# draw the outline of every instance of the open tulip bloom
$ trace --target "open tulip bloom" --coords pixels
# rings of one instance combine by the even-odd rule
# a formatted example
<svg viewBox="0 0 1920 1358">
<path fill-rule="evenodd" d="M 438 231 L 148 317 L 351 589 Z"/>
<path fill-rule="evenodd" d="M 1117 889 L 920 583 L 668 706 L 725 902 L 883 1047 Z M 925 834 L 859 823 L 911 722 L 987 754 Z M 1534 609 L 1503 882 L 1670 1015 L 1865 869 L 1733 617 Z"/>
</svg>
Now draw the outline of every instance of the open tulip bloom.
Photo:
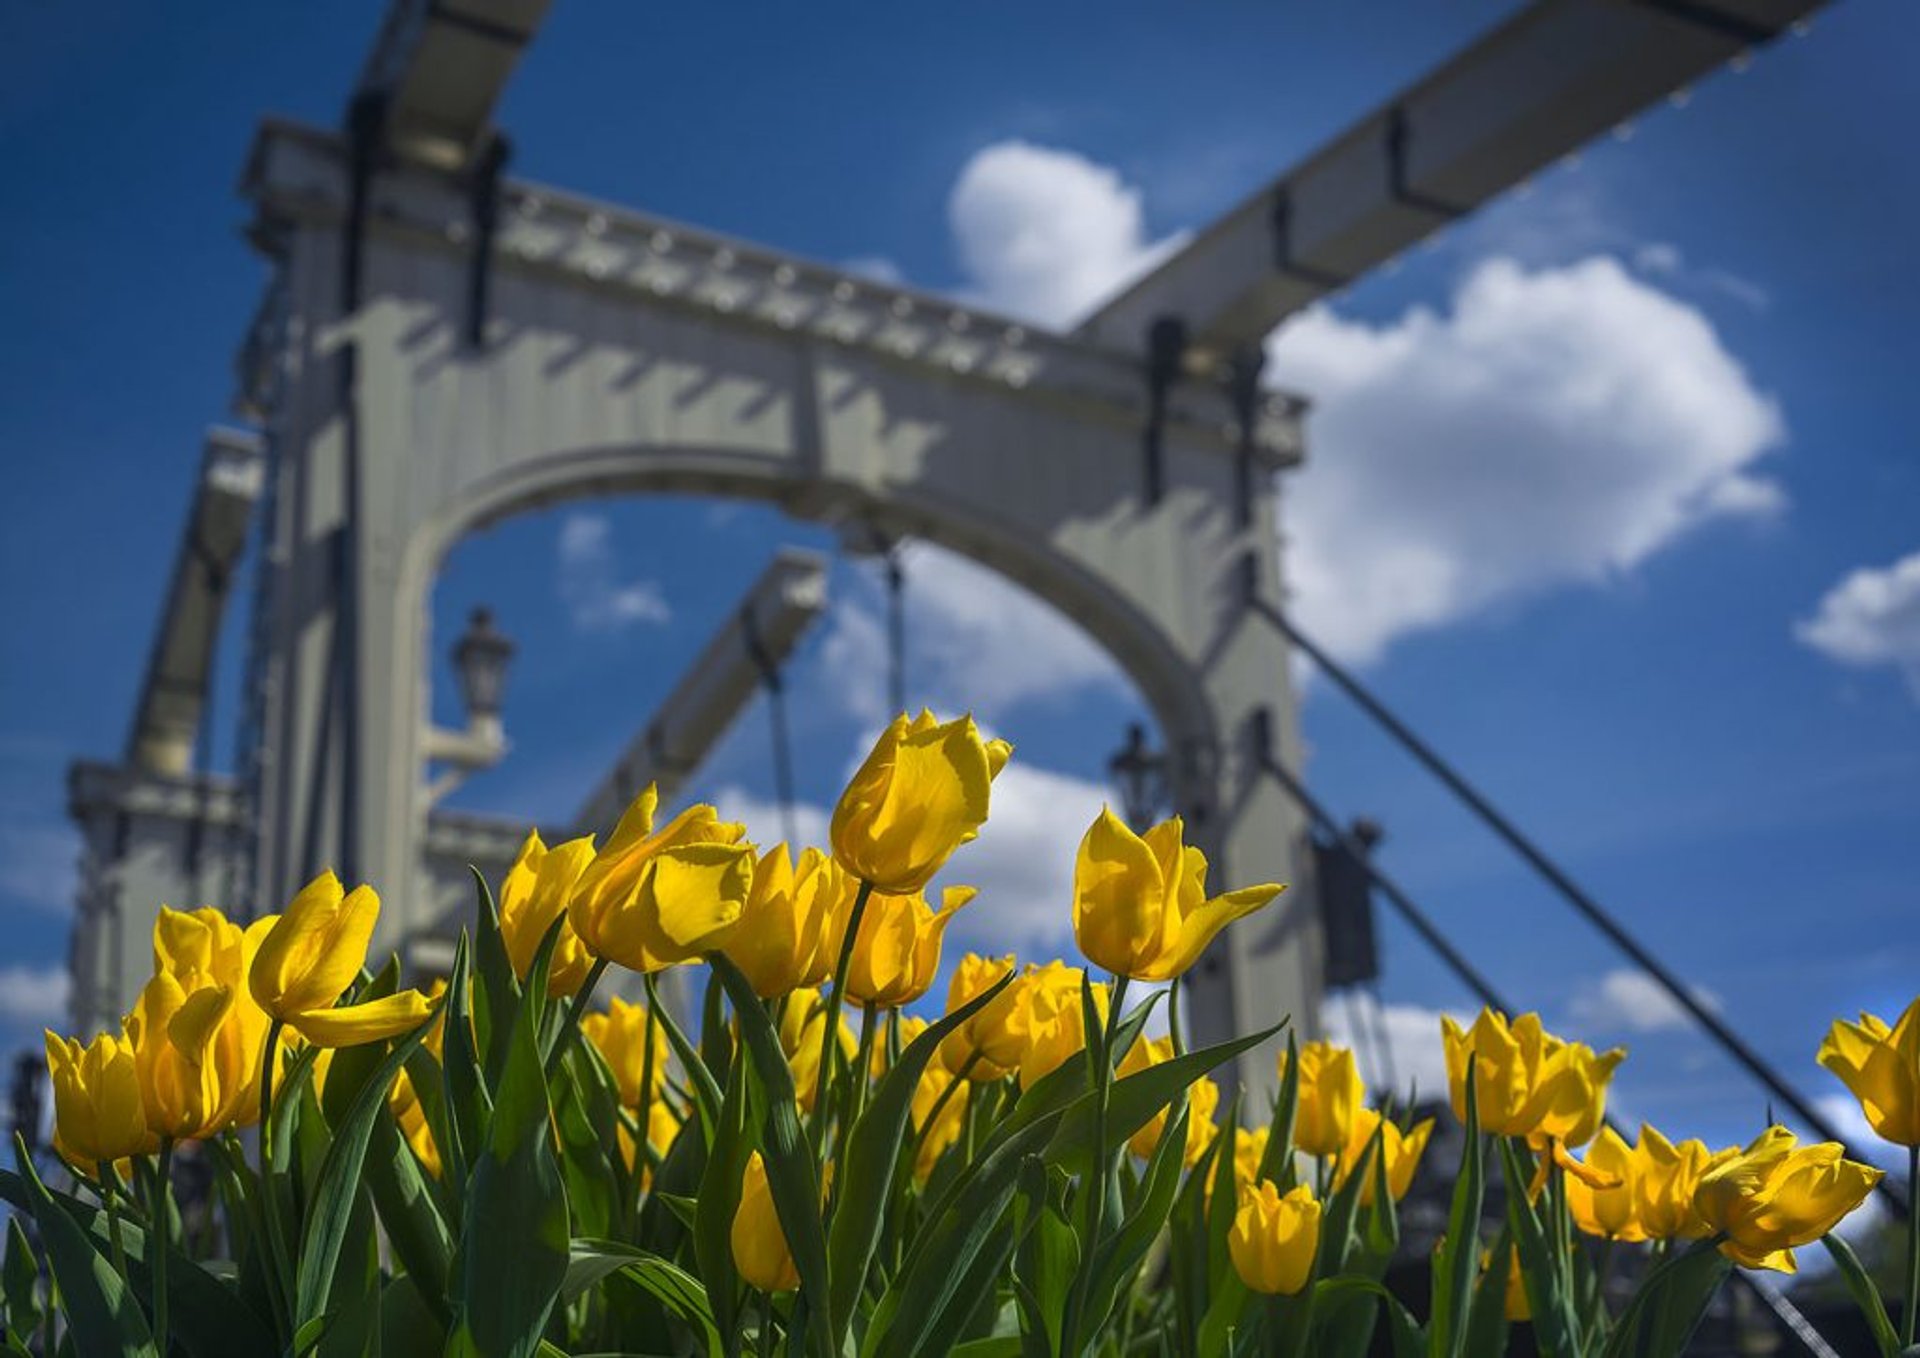
<svg viewBox="0 0 1920 1358">
<path fill-rule="evenodd" d="M 709 805 L 660 819 L 649 787 L 606 836 L 548 844 L 530 833 L 502 880 L 480 891 L 446 976 L 412 979 L 376 954 L 380 898 L 324 872 L 275 915 L 244 923 L 212 908 L 159 911 L 151 975 L 125 1019 L 89 1039 L 46 1033 L 54 1152 L 0 1173 L 0 1193 L 18 1213 L 0 1269 L 0 1345 L 12 1354 L 311 1355 L 673 1353 L 725 1358 L 872 1358 L 908 1354 L 1355 1358 L 1386 1342 L 1394 1352 L 1493 1358 L 1519 1325 L 1552 1358 L 1675 1358 L 1733 1268 L 1793 1269 L 1795 1250 L 1824 1239 L 1867 1315 L 1882 1358 L 1914 1342 L 1911 1305 L 1896 1322 L 1834 1229 L 1872 1190 L 1880 1173 L 1779 1127 L 1731 1148 L 1607 1123 L 1606 1091 L 1623 1056 L 1492 1011 L 1435 1033 L 1461 1134 L 1458 1161 L 1435 1165 L 1436 1126 L 1366 1088 L 1351 1050 L 1282 1032 L 1282 1015 L 1233 1040 L 1190 1051 L 1178 1015 L 1182 978 L 1222 929 L 1274 899 L 1280 886 L 1215 884 L 1177 817 L 1138 834 L 1104 810 L 1081 840 L 1058 924 L 1072 927 L 1079 957 L 942 956 L 949 929 L 968 920 L 967 856 L 1010 750 L 969 721 L 921 715 L 889 724 L 837 803 L 827 845 L 758 847 Z M 1837 1022 L 1818 1052 L 1878 1134 L 1910 1149 L 1919 1141 L 1920 1021 L 1912 1005 L 1896 1021 Z M 1446 1237 L 1401 1248 L 1402 1202 L 1451 1172 Z M 1426 1266 L 1426 1297 L 1411 1306 L 1387 1267 L 1412 1250 Z M 181 1156 L 199 1160 L 211 1190 L 183 1201 L 172 1173 Z M 1171 993 L 1128 998 L 1132 983 L 1171 983 Z"/>
</svg>

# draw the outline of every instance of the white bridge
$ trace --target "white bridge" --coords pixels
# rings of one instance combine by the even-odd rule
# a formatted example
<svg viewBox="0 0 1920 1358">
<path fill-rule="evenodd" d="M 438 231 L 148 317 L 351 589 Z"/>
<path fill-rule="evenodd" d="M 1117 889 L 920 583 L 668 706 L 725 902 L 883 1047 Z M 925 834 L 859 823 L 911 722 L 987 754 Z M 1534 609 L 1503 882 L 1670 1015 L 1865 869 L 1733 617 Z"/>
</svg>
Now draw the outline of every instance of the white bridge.
<svg viewBox="0 0 1920 1358">
<path fill-rule="evenodd" d="M 84 1028 L 118 1013 L 145 972 L 147 929 L 160 902 L 272 909 L 319 867 L 377 884 L 387 904 L 381 940 L 426 967 L 466 901 L 465 861 L 497 874 L 518 841 L 519 826 L 438 811 L 430 760 L 476 766 L 499 754 L 497 723 L 454 734 L 429 728 L 427 595 L 447 550 L 467 532 L 506 515 L 575 498 L 655 491 L 739 497 L 885 541 L 920 537 L 981 561 L 1078 621 L 1132 676 L 1161 730 L 1170 797 L 1225 879 L 1294 881 L 1286 919 L 1229 930 L 1190 988 L 1193 1033 L 1208 1040 L 1291 1011 L 1313 1029 L 1323 967 L 1301 811 L 1261 761 L 1299 765 L 1287 640 L 1250 600 L 1282 598 L 1275 474 L 1300 460 L 1302 402 L 1260 384 L 1259 342 L 1279 321 L 1655 102 L 1783 32 L 1814 6 L 1794 0 L 1551 0 L 1528 7 L 1215 224 L 1070 334 L 1054 333 L 771 250 L 505 176 L 506 143 L 489 118 L 506 77 L 543 16 L 545 0 L 395 0 L 340 128 L 263 124 L 245 170 L 254 241 L 275 270 L 241 357 L 238 408 L 259 433 L 211 443 L 124 764 L 76 766 L 72 802 L 88 843 L 74 953 L 77 1019 Z M 748 657 L 722 637 L 582 813 L 594 829 L 637 778 L 691 768 L 751 691 Z M 196 767 L 217 622 L 250 518 L 263 544 L 238 778 Z M 1256 1053 L 1242 1070 L 1250 1085 L 1271 1080 L 1271 1057 Z M 800 592 L 774 609 L 819 609 Z M 805 618 L 774 627 L 791 644 Z"/>
</svg>

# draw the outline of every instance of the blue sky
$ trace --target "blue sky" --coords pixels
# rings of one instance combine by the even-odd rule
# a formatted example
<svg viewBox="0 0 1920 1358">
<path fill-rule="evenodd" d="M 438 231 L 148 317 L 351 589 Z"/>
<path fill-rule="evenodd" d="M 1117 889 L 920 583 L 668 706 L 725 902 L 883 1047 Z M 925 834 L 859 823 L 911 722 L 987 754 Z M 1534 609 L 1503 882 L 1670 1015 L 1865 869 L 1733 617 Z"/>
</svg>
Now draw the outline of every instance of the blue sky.
<svg viewBox="0 0 1920 1358">
<path fill-rule="evenodd" d="M 1910 418 L 1919 187 L 1909 137 L 1920 109 L 1907 66 L 1920 21 L 1892 0 L 1858 0 L 1609 140 L 1355 289 L 1274 342 L 1276 370 L 1316 399 L 1309 467 L 1288 485 L 1297 611 L 1811 1093 L 1835 1093 L 1811 1055 L 1828 1018 L 1861 1007 L 1894 1012 L 1920 988 L 1920 472 Z M 1500 17 L 1504 4 L 1400 5 L 1362 26 L 1260 6 L 974 6 L 946 14 L 690 7 L 662 16 L 581 2 L 557 5 L 500 112 L 516 143 L 516 173 L 1058 322 Z M 204 427 L 225 412 L 233 353 L 262 281 L 233 188 L 257 116 L 335 120 L 381 7 L 363 0 L 320 7 L 98 4 L 21 9 L 1 57 L 0 443 L 11 511 L 0 559 L 16 619 L 0 641 L 0 1042 L 27 1041 L 58 991 L 75 846 L 62 816 L 65 761 L 119 751 Z M 482 600 L 521 643 L 506 713 L 515 753 L 459 793 L 461 806 L 563 819 L 779 542 L 833 547 L 826 533 L 755 508 L 634 500 L 519 517 L 455 549 L 433 600 L 442 639 Z M 1385 821 L 1387 864 L 1515 999 L 1592 1042 L 1630 1042 L 1618 1104 L 1681 1132 L 1733 1138 L 1758 1126 L 1764 1100 L 1323 683 L 1305 707 L 1313 781 L 1334 806 Z M 911 557 L 910 696 L 950 707 L 969 703 L 1020 746 L 1020 777 L 966 869 L 986 887 L 966 942 L 1062 947 L 1067 864 L 1135 698 L 1072 629 L 950 557 Z M 835 608 L 794 665 L 801 794 L 816 818 L 879 715 L 878 591 L 868 567 L 835 565 Z M 1467 997 L 1390 923 L 1384 996 L 1409 1064 L 1438 1051 L 1432 1016 Z M 751 709 L 700 785 L 769 832 L 765 711 Z M 229 745 L 238 632 L 230 634 L 219 750 Z M 444 671 L 435 704 L 456 715 Z"/>
</svg>

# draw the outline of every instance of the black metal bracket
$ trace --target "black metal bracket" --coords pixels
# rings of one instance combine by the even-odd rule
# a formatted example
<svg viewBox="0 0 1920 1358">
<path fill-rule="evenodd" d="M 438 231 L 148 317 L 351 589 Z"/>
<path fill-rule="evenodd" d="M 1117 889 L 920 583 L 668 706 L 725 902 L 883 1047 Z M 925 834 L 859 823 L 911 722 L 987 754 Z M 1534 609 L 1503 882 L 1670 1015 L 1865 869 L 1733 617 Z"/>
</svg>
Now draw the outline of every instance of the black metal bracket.
<svg viewBox="0 0 1920 1358">
<path fill-rule="evenodd" d="M 350 315 L 357 309 L 361 298 L 365 232 L 370 206 L 370 193 L 388 101 L 384 92 L 366 91 L 355 96 L 349 107 L 347 122 L 349 162 L 348 206 L 344 225 L 340 299 L 341 313 Z"/>
<path fill-rule="evenodd" d="M 1228 365 L 1227 385 L 1237 424 L 1237 440 L 1235 474 L 1235 525 L 1243 530 L 1251 526 L 1253 522 L 1258 423 L 1261 401 L 1260 379 L 1266 362 L 1263 345 L 1253 344 L 1238 347 Z"/>
<path fill-rule="evenodd" d="M 1163 316 L 1150 324 L 1147 339 L 1148 409 L 1144 443 L 1145 463 L 1144 497 L 1148 506 L 1158 505 L 1165 492 L 1164 430 L 1171 388 L 1179 377 L 1187 346 L 1186 323 L 1178 317 Z"/>
<path fill-rule="evenodd" d="M 1273 263 L 1276 270 L 1311 286 L 1327 291 L 1338 291 L 1348 286 L 1352 279 L 1333 272 L 1319 269 L 1295 261 L 1292 238 L 1292 200 L 1289 185 L 1282 184 L 1275 192 L 1269 218 L 1273 247 Z"/>
<path fill-rule="evenodd" d="M 1450 221 L 1466 215 L 1472 208 L 1453 204 L 1414 189 L 1409 184 L 1407 168 L 1407 154 L 1412 135 L 1411 125 L 1404 105 L 1395 105 L 1389 112 L 1386 130 L 1386 145 L 1390 193 L 1395 200 L 1404 205 Z"/>
<path fill-rule="evenodd" d="M 1641 0 L 1648 7 L 1697 29 L 1748 46 L 1759 46 L 1776 40 L 1785 29 L 1761 24 L 1696 0 Z"/>
<path fill-rule="evenodd" d="M 488 42 L 516 49 L 524 47 L 530 39 L 530 33 L 456 10 L 445 4 L 436 2 L 429 6 L 427 16 L 430 21 L 442 23 Z"/>
<path fill-rule="evenodd" d="M 469 202 L 474 240 L 469 262 L 466 326 L 468 344 L 475 349 L 484 347 L 489 306 L 493 251 L 499 216 L 501 178 L 511 155 L 511 144 L 505 134 L 493 132 L 473 169 Z"/>
</svg>

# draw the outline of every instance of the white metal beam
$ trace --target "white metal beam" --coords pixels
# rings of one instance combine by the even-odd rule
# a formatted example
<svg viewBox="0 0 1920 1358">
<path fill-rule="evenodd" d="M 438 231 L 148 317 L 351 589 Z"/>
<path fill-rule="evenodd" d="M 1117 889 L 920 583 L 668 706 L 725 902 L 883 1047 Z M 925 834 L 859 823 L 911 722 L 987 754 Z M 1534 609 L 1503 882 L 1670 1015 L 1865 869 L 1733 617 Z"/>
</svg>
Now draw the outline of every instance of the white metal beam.
<svg viewBox="0 0 1920 1358">
<path fill-rule="evenodd" d="M 665 801 L 692 775 L 764 682 L 767 667 L 782 664 L 825 608 L 827 562 L 819 553 L 784 547 L 750 588 L 734 613 L 723 623 L 657 711 L 630 743 L 614 768 L 587 799 L 575 819 L 575 834 L 610 832 L 634 796 L 652 781 Z"/>
<path fill-rule="evenodd" d="M 201 721 L 218 634 L 234 566 L 242 551 L 265 472 L 260 438 L 249 432 L 216 427 L 208 432 L 196 486 L 161 615 L 128 742 L 128 763 L 144 771 L 179 776 L 191 771 L 194 743 Z"/>
<path fill-rule="evenodd" d="M 1285 317 L 1362 276 L 1422 238 L 1711 71 L 1789 29 L 1820 5 L 1820 0 L 1544 0 L 1528 7 L 1201 232 L 1192 242 L 1086 320 L 1077 333 L 1104 346 L 1143 347 L 1149 327 L 1164 316 L 1181 319 L 1200 358 L 1257 343 Z"/>
</svg>

